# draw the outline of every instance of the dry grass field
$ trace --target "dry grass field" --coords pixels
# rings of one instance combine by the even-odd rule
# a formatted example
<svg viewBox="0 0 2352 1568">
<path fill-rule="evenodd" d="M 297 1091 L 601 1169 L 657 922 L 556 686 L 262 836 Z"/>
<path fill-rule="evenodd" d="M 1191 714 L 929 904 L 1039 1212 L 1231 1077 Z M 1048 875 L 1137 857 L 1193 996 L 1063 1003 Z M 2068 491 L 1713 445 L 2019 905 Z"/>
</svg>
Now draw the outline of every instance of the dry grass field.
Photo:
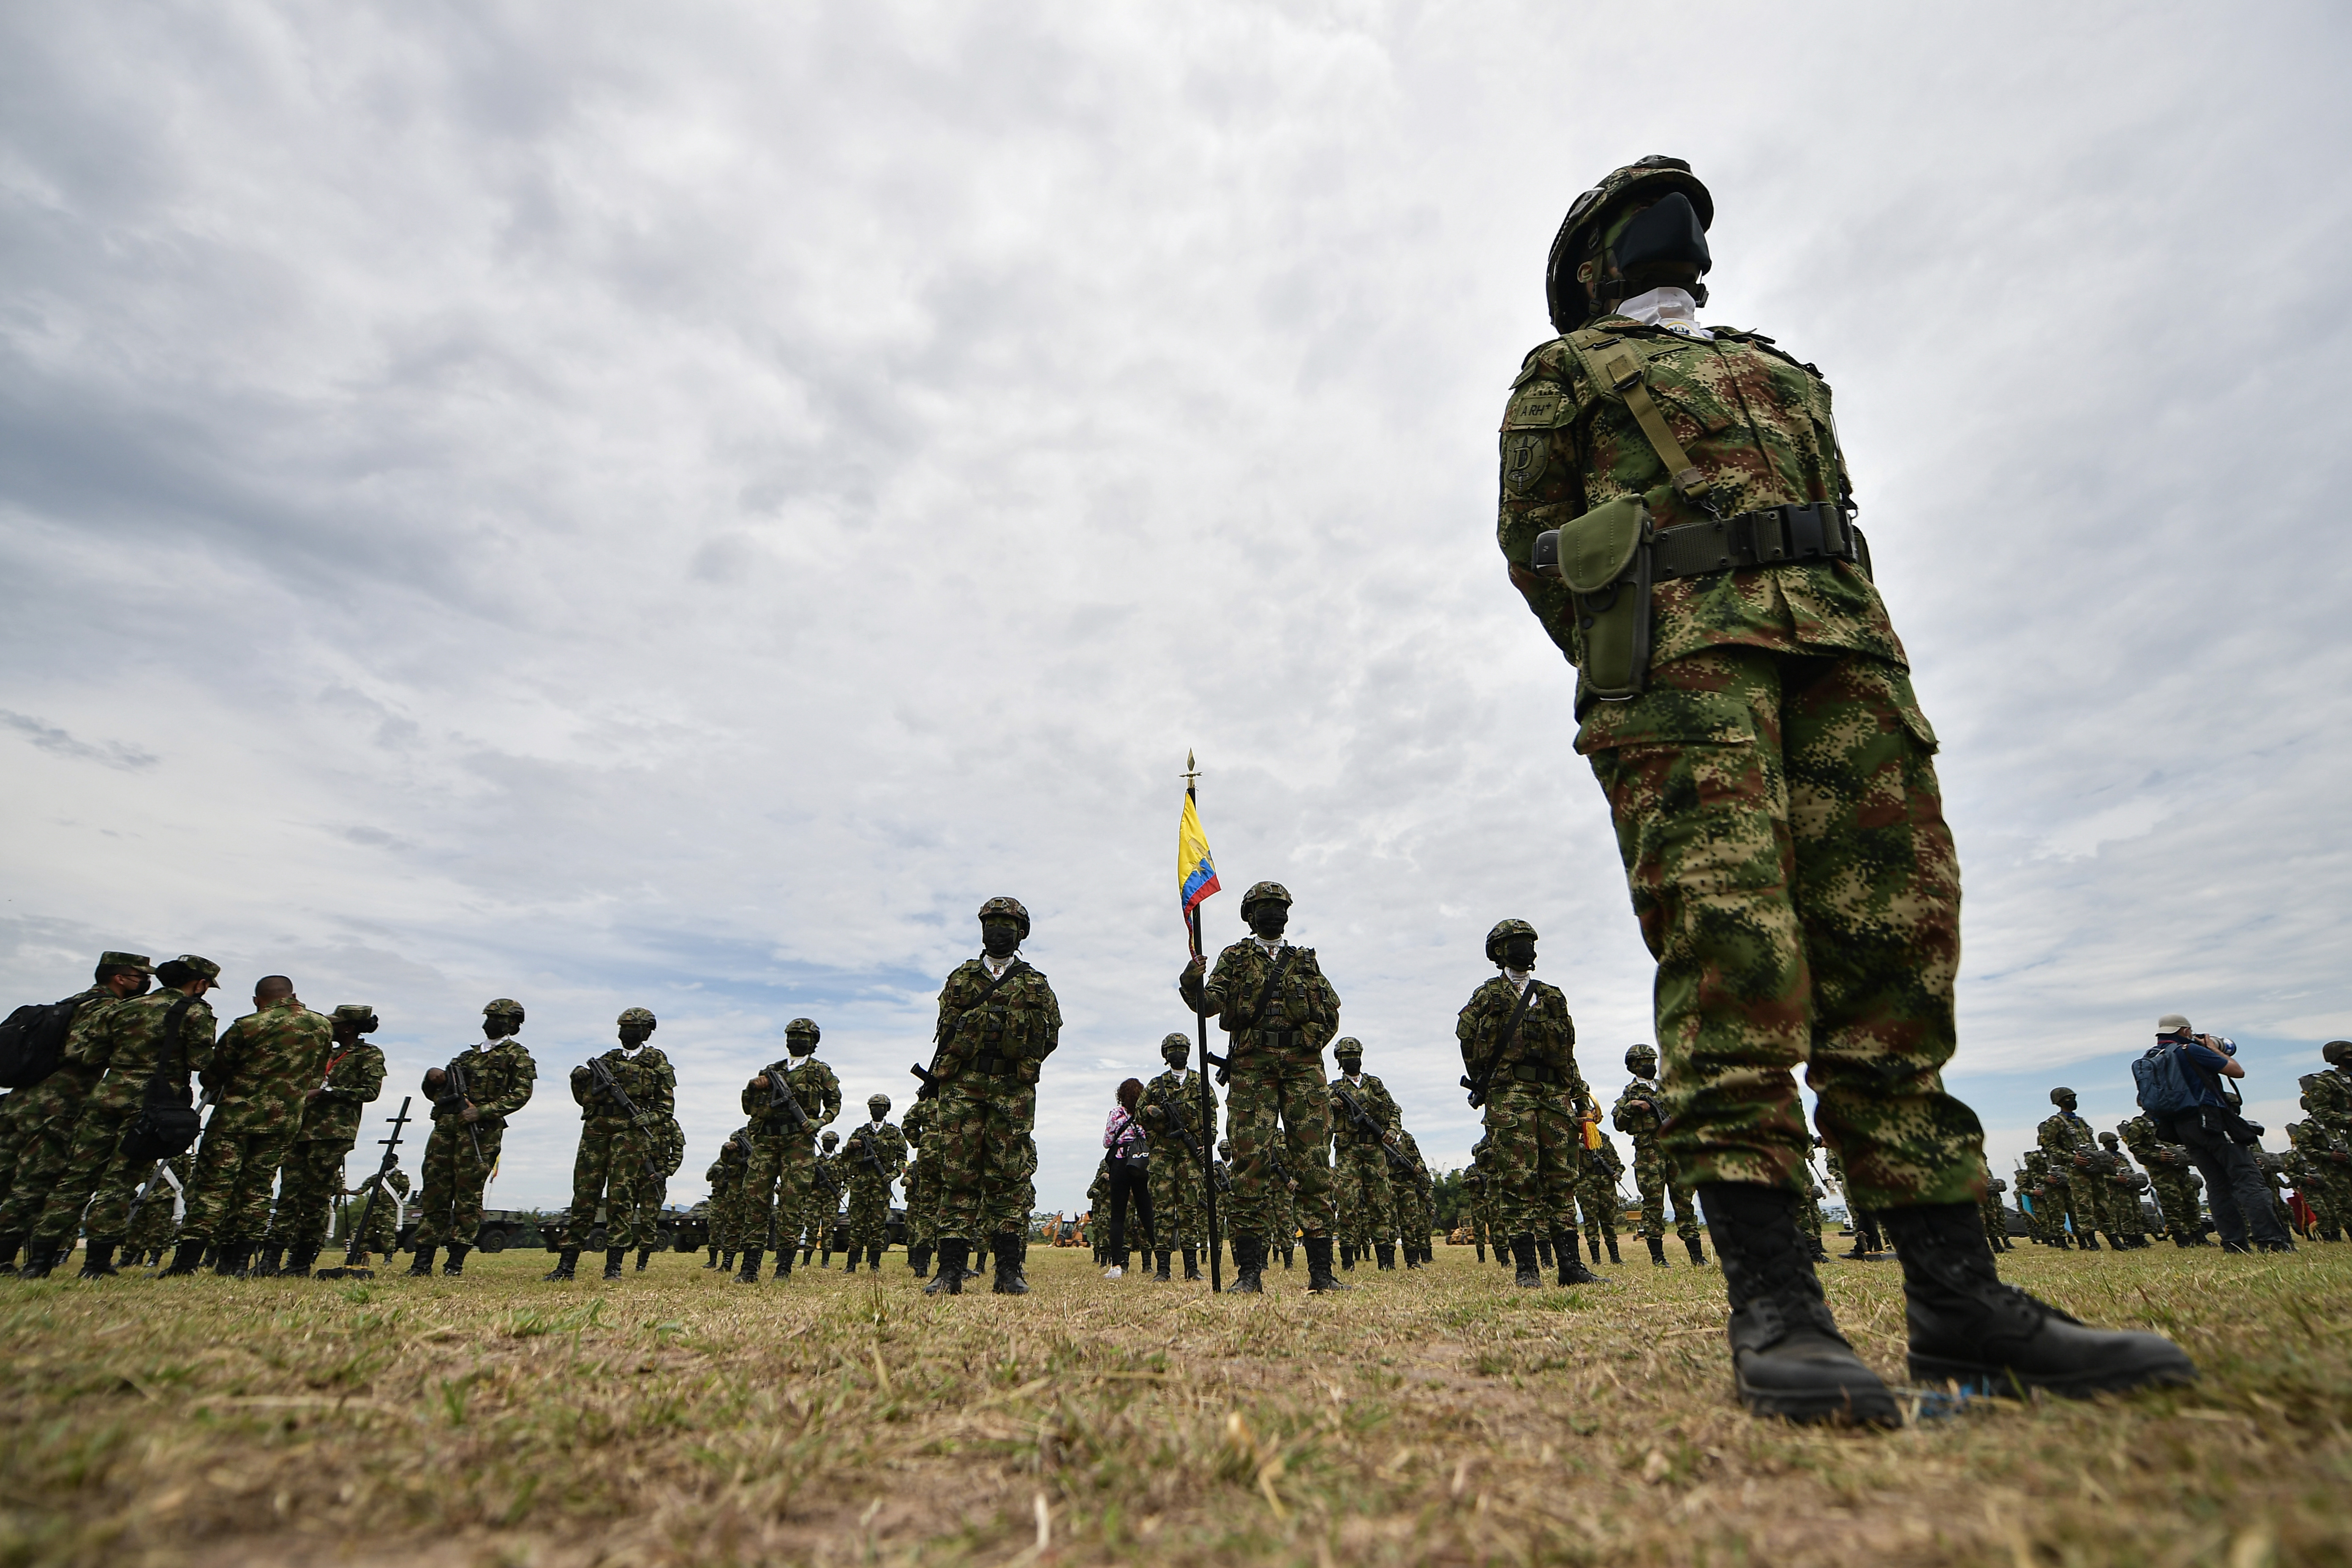
<svg viewBox="0 0 2352 1568">
<path fill-rule="evenodd" d="M 1032 1251 L 1033 1296 L 925 1299 L 895 1253 L 879 1279 L 832 1270 L 742 1289 L 677 1254 L 617 1284 L 542 1285 L 543 1253 L 476 1257 L 463 1280 L 0 1282 L 6 1353 L 0 1560 L 12 1564 L 972 1563 L 1738 1563 L 2264 1564 L 2352 1561 L 2352 1244 L 2273 1259 L 2158 1248 L 2091 1257 L 2024 1248 L 2004 1262 L 2010 1276 L 2093 1321 L 2156 1326 L 2184 1340 L 2207 1373 L 2199 1389 L 2092 1405 L 1916 1402 L 1913 1425 L 1895 1433 L 1802 1431 L 1747 1419 L 1727 1401 L 1718 1272 L 1627 1262 L 1607 1289 L 1524 1292 L 1456 1247 L 1424 1274 L 1354 1272 L 1349 1294 L 1310 1300 L 1301 1263 L 1262 1299 L 1211 1297 L 1203 1286 L 1099 1279 L 1078 1251 Z M 1900 1373 L 1902 1306 L 1894 1263 L 1825 1265 L 1832 1299 L 1866 1357 Z"/>
</svg>

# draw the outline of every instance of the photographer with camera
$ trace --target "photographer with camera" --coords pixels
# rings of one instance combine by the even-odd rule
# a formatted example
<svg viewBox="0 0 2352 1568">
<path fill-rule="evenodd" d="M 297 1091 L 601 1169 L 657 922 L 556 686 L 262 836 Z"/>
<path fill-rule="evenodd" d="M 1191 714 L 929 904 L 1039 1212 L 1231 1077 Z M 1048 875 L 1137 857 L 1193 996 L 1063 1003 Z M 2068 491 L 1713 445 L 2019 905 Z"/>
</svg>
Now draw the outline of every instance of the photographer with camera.
<svg viewBox="0 0 2352 1568">
<path fill-rule="evenodd" d="M 2240 1115 L 2241 1098 L 2222 1081 L 2244 1078 L 2244 1068 L 2234 1061 L 2235 1042 L 2194 1033 L 2187 1017 L 2174 1013 L 2159 1019 L 2156 1045 L 2133 1066 L 2141 1102 L 2166 1138 L 2186 1148 L 2204 1180 L 2215 1223 L 2224 1251 L 2293 1252 L 2294 1246 L 2273 1215 L 2265 1181 L 2251 1152 L 2264 1131 Z"/>
</svg>

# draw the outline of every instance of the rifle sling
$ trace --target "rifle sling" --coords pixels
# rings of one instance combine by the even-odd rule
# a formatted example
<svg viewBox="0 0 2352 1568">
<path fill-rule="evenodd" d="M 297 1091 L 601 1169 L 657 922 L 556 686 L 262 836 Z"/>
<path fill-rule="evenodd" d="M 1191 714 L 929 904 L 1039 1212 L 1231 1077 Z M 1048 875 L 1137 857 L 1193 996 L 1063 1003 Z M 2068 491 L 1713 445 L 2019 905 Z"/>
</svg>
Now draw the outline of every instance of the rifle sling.
<svg viewBox="0 0 2352 1568">
<path fill-rule="evenodd" d="M 1494 1059 L 1477 1085 L 1477 1090 L 1482 1099 L 1487 1095 L 1515 1041 L 1517 1032 L 1536 994 L 1538 982 L 1531 974 L 1507 1022 L 1506 1028 L 1498 1043 Z"/>
<path fill-rule="evenodd" d="M 1260 1030 L 1268 1005 L 1297 950 L 1286 943 L 1262 986 L 1252 1010 L 1250 1019 L 1243 1027 L 1253 1032 Z"/>
</svg>

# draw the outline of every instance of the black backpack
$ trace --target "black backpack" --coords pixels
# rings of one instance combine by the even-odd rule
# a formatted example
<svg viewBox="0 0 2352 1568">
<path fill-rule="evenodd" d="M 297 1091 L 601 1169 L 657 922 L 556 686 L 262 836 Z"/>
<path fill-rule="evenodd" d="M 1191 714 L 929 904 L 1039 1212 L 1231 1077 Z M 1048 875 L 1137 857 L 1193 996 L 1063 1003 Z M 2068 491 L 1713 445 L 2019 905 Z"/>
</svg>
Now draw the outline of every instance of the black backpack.
<svg viewBox="0 0 2352 1568">
<path fill-rule="evenodd" d="M 201 1128 L 201 1117 L 194 1106 L 192 1089 L 184 1081 L 175 1086 L 169 1076 L 179 1044 L 182 1021 L 195 997 L 184 996 L 173 1004 L 167 1014 L 157 1065 L 146 1087 L 141 1112 L 125 1130 L 121 1147 L 123 1157 L 134 1165 L 180 1156 L 195 1142 Z"/>
<path fill-rule="evenodd" d="M 72 998 L 52 1004 L 21 1005 L 0 1023 L 0 1088 L 25 1089 L 40 1083 L 57 1070 L 80 998 Z"/>
</svg>

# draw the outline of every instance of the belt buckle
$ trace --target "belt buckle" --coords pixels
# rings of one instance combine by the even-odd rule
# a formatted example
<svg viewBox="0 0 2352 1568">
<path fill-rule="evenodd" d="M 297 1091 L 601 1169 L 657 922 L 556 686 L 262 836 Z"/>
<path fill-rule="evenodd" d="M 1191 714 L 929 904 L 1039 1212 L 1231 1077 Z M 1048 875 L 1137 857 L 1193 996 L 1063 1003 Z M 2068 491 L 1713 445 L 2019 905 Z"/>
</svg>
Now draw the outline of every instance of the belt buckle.
<svg viewBox="0 0 2352 1568">
<path fill-rule="evenodd" d="M 1800 506 L 1790 505 L 1779 508 L 1790 553 L 1797 559 L 1819 558 L 1827 554 L 1821 510 L 1814 505 Z"/>
</svg>

